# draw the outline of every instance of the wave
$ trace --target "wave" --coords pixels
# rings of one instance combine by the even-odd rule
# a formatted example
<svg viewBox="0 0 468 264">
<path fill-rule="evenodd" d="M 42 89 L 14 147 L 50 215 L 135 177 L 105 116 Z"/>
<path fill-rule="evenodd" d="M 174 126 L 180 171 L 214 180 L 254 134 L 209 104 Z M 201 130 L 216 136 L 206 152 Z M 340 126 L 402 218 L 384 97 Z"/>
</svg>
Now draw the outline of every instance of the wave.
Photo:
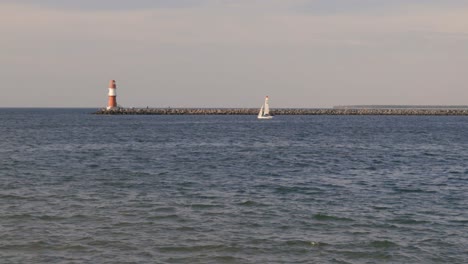
<svg viewBox="0 0 468 264">
<path fill-rule="evenodd" d="M 320 221 L 354 221 L 353 219 L 344 217 L 340 217 L 324 214 L 319 213 L 314 215 L 313 218 Z"/>
<path fill-rule="evenodd" d="M 396 247 L 400 246 L 398 244 L 388 240 L 376 240 L 378 241 L 373 241 L 369 243 L 369 246 L 376 248 L 387 248 Z"/>
</svg>

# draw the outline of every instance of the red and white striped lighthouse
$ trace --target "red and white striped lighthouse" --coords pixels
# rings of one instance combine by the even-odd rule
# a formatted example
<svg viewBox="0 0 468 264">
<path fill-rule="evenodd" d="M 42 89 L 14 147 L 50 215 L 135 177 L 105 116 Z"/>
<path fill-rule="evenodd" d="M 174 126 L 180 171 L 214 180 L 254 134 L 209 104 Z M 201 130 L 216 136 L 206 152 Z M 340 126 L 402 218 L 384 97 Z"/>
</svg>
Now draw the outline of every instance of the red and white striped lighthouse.
<svg viewBox="0 0 468 264">
<path fill-rule="evenodd" d="M 115 80 L 110 80 L 109 85 L 108 97 L 108 101 L 107 110 L 113 109 L 117 108 L 116 93 L 116 85 Z"/>
</svg>

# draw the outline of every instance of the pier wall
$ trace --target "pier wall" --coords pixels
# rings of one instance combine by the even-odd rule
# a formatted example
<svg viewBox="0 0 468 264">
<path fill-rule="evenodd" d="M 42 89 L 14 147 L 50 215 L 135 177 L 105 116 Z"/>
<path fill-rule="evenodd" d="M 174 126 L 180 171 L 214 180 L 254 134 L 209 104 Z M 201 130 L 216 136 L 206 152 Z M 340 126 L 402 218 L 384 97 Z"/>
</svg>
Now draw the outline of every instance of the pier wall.
<svg viewBox="0 0 468 264">
<path fill-rule="evenodd" d="M 464 109 L 339 109 L 335 108 L 331 109 L 299 109 L 278 108 L 274 109 L 270 109 L 270 113 L 277 116 L 282 115 L 423 115 L 446 116 L 468 116 L 468 108 Z M 120 108 L 118 109 L 101 109 L 94 113 L 100 115 L 257 115 L 259 110 L 255 108 Z"/>
</svg>

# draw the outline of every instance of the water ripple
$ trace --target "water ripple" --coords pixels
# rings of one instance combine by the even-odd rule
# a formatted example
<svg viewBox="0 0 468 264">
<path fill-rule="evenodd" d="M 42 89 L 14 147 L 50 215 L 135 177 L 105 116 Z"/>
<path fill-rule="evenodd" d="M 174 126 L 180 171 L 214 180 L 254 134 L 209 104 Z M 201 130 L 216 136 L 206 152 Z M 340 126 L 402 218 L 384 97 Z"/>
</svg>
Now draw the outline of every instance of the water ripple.
<svg viewBox="0 0 468 264">
<path fill-rule="evenodd" d="M 15 263 L 465 263 L 468 237 L 464 232 L 468 222 L 468 169 L 465 164 L 468 159 L 468 119 L 461 117 L 379 117 L 308 116 L 279 117 L 271 122 L 259 122 L 249 116 L 93 116 L 85 109 L 0 109 L 0 116 L 0 218 L 0 262 Z"/>
</svg>

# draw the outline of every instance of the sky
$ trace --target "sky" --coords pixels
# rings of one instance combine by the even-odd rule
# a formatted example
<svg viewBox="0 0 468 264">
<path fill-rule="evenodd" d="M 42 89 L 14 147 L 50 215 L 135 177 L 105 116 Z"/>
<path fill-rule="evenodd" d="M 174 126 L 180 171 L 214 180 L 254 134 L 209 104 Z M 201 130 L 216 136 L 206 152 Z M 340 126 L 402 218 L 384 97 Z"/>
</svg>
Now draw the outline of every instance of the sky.
<svg viewBox="0 0 468 264">
<path fill-rule="evenodd" d="M 107 101 L 108 83 L 111 78 L 117 81 L 117 104 L 127 107 L 261 107 L 264 96 L 269 95 L 271 107 L 330 107 L 338 105 L 468 105 L 468 0 L 218 0 L 0 0 L 0 107 L 105 107 Z"/>
</svg>

